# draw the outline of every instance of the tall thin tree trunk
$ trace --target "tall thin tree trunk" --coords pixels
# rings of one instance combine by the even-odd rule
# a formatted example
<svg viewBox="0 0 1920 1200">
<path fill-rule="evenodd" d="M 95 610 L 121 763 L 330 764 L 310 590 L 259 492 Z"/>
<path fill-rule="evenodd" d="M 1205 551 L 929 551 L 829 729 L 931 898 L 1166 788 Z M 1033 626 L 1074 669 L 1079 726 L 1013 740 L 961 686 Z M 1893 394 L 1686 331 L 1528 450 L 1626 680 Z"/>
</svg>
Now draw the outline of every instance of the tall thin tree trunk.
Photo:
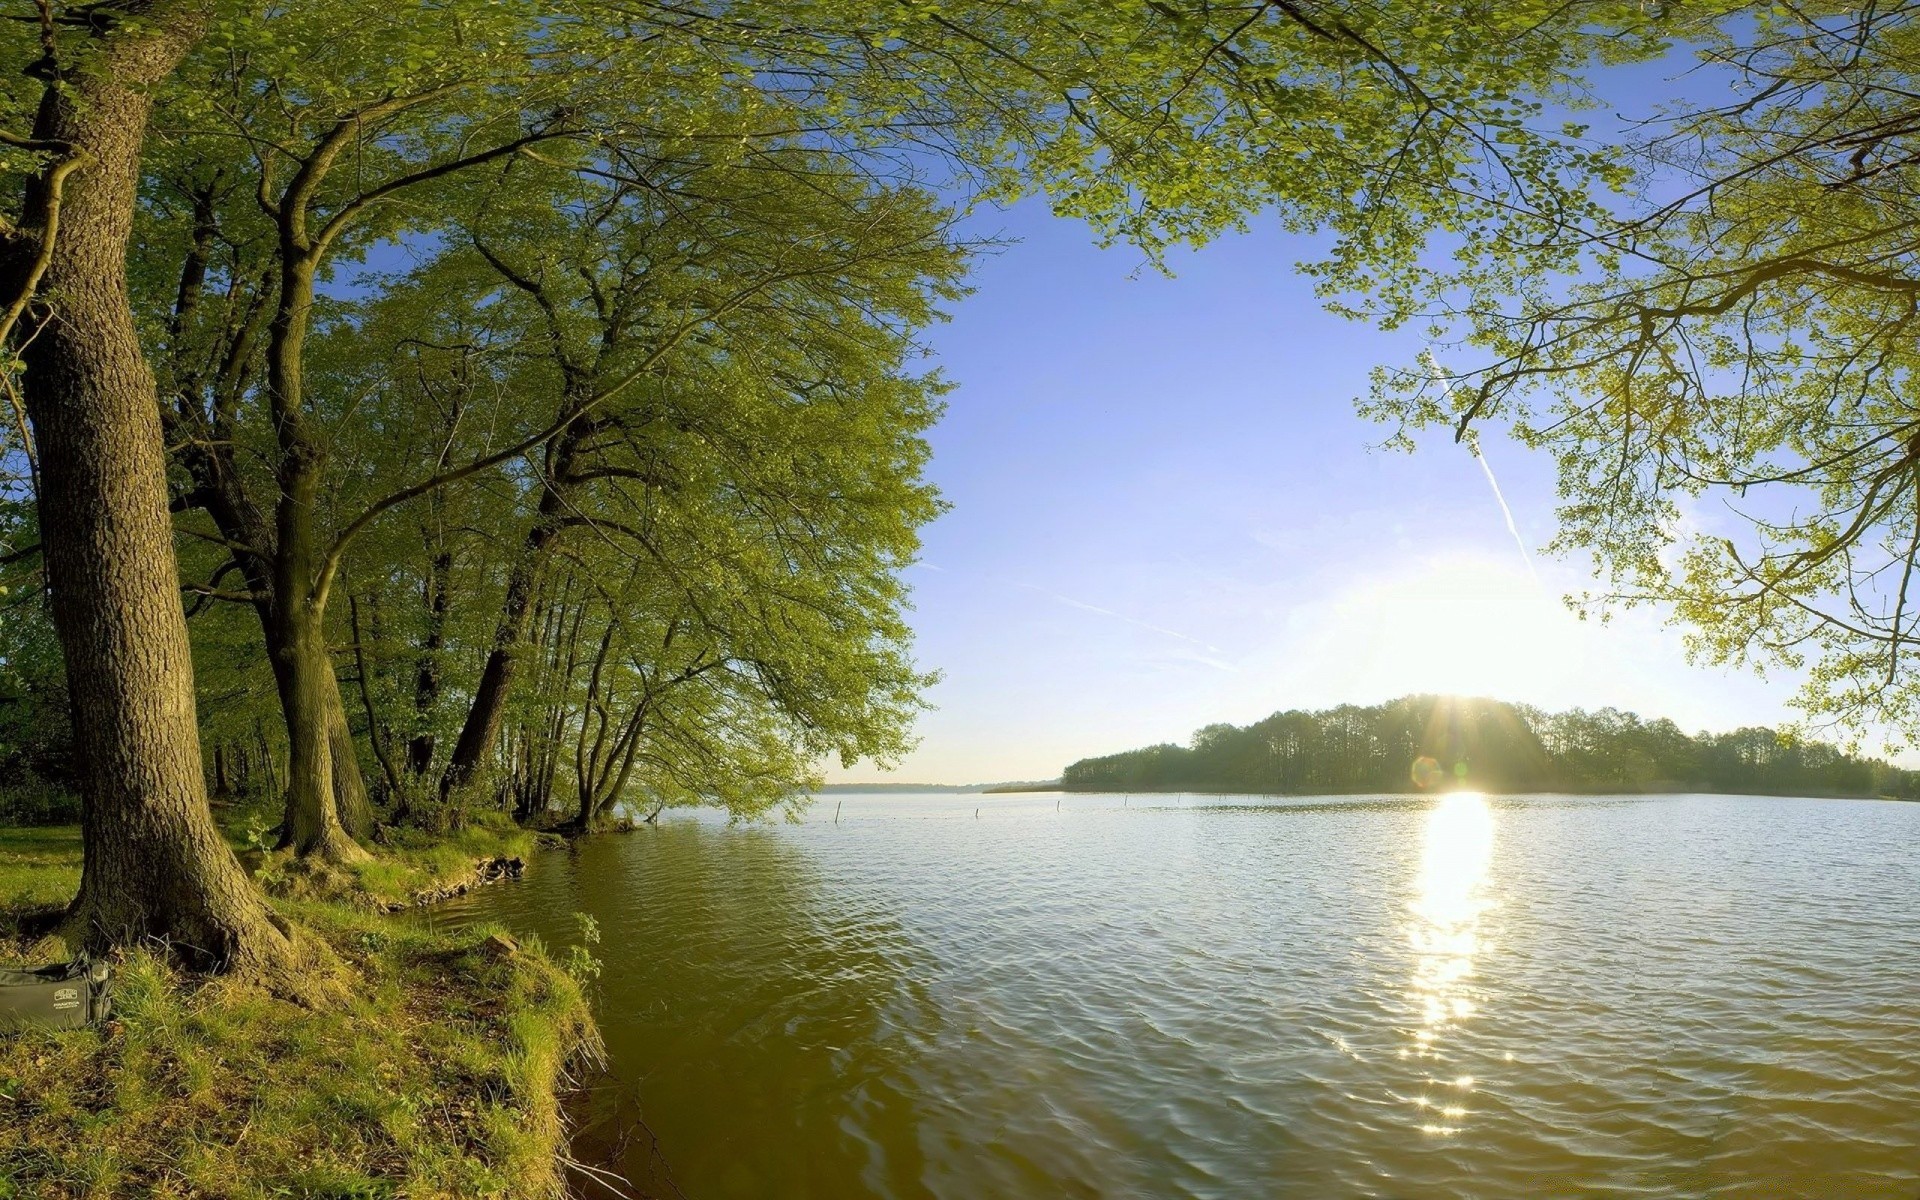
<svg viewBox="0 0 1920 1200">
<path fill-rule="evenodd" d="M 440 784 L 443 797 L 469 783 L 495 745 L 517 669 L 516 658 L 521 650 L 539 576 L 556 544 L 562 527 L 560 522 L 570 507 L 568 493 L 583 442 L 593 433 L 593 421 L 583 416 L 572 423 L 553 446 L 542 476 L 545 482 L 536 515 L 511 568 L 493 645 Z"/>
<path fill-rule="evenodd" d="M 267 348 L 267 388 L 279 450 L 276 477 L 280 489 L 275 505 L 272 616 L 268 638 L 289 736 L 288 783 L 282 841 L 299 855 L 343 863 L 367 857 L 346 831 L 335 781 L 335 738 L 352 745 L 325 637 L 326 584 L 320 581 L 322 558 L 316 517 L 326 454 L 307 427 L 303 396 L 304 344 L 311 313 L 318 254 L 305 232 L 307 188 L 316 185 L 325 168 L 310 160 L 297 175 L 279 212 L 279 290 Z M 371 818 L 356 758 L 350 760 L 359 787 L 357 805 Z"/>
<path fill-rule="evenodd" d="M 269 796 L 277 795 L 279 790 L 278 777 L 271 744 L 266 732 L 264 721 L 256 720 L 255 740 L 259 749 L 263 782 L 262 794 Z"/>
<path fill-rule="evenodd" d="M 333 753 L 336 728 L 331 716 L 341 712 L 340 699 L 325 636 L 321 614 L 307 598 L 299 580 L 310 576 L 296 545 L 289 545 L 283 528 L 281 576 L 276 581 L 273 637 L 275 676 L 288 737 L 287 785 L 281 843 L 299 855 L 343 864 L 367 857 L 365 850 L 353 841 L 342 818 L 336 792 Z"/>
<path fill-rule="evenodd" d="M 471 782 L 496 743 L 517 668 L 516 659 L 521 647 L 538 572 L 555 532 L 543 518 L 530 532 L 511 569 L 494 641 L 441 782 L 442 796 L 449 795 Z"/>
<path fill-rule="evenodd" d="M 337 676 L 330 657 L 324 659 L 323 695 L 322 699 L 330 746 L 329 762 L 338 819 L 349 834 L 357 839 L 372 836 L 376 822 L 373 805 L 346 712 Z"/>
<path fill-rule="evenodd" d="M 98 9 L 100 51 L 48 92 L 36 122 L 36 137 L 78 146 L 91 161 L 69 179 L 59 204 L 58 232 L 35 306 L 24 325 L 24 382 L 42 473 L 39 503 L 53 616 L 66 663 L 83 805 L 83 875 L 67 926 L 73 938 L 94 949 L 159 936 L 200 965 L 279 975 L 296 960 L 290 932 L 248 880 L 211 820 L 198 741 L 191 661 L 166 494 L 164 451 L 154 378 L 142 351 L 131 311 L 125 268 L 151 87 L 169 75 L 204 31 L 203 5 L 153 3 Z M 44 222 L 54 201 L 46 187 L 30 186 L 25 213 Z M 126 16 L 140 20 L 132 30 L 117 25 Z"/>
<path fill-rule="evenodd" d="M 437 739 L 431 725 L 433 714 L 439 702 L 441 686 L 441 662 L 450 598 L 451 553 L 441 540 L 435 549 L 429 574 L 423 585 L 423 599 L 427 624 L 416 667 L 415 690 L 415 714 L 418 730 L 408 745 L 408 769 L 414 777 L 424 779 L 432 767 Z M 436 506 L 444 501 L 437 491 L 433 496 Z"/>
<path fill-rule="evenodd" d="M 370 639 L 377 641 L 381 635 L 379 609 L 374 597 L 369 597 L 372 620 L 364 630 L 360 621 L 358 597 L 349 596 L 349 626 L 353 639 L 358 687 L 367 724 L 367 739 L 383 772 L 385 790 L 389 799 L 396 801 L 403 786 L 402 778 L 389 750 L 389 731 L 379 717 L 374 697 L 374 682 L 371 674 L 372 665 L 366 648 Z M 340 773 L 336 764 L 336 794 L 342 798 L 343 820 L 351 832 L 358 834 L 345 810 L 349 805 L 346 792 L 340 785 Z M 343 749 L 337 736 L 332 747 L 336 763 Z M 350 736 L 345 752 L 353 753 Z"/>
</svg>

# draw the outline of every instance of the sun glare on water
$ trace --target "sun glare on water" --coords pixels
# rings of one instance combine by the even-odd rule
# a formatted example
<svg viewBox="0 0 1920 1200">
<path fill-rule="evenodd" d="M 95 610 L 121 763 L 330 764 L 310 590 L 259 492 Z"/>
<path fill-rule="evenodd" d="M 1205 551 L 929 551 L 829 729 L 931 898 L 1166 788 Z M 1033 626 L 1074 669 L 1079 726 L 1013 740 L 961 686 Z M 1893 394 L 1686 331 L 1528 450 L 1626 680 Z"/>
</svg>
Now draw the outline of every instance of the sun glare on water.
<svg viewBox="0 0 1920 1200">
<path fill-rule="evenodd" d="M 1462 791 L 1441 797 L 1427 816 L 1423 832 L 1421 864 L 1410 909 L 1409 938 L 1416 957 L 1408 992 L 1419 1021 L 1412 1033 L 1412 1045 L 1402 1052 L 1420 1059 L 1443 1061 L 1445 1036 L 1476 1014 L 1475 960 L 1483 949 L 1480 918 L 1493 904 L 1487 887 L 1494 842 L 1494 818 L 1483 794 Z M 1413 1098 L 1427 1133 L 1447 1135 L 1457 1132 L 1468 1111 L 1459 1094 L 1472 1091 L 1474 1080 L 1464 1074 L 1442 1080 L 1436 1072 L 1438 1091 L 1455 1094 L 1449 1100 L 1426 1094 Z"/>
</svg>

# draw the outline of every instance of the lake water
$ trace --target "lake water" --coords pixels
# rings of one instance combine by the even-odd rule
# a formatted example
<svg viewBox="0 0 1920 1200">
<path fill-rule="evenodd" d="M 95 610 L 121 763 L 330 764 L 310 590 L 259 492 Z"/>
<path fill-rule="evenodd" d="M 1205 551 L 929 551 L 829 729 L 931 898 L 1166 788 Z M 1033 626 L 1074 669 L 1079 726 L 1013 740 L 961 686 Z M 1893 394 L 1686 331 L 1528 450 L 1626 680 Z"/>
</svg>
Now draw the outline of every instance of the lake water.
<svg viewBox="0 0 1920 1200">
<path fill-rule="evenodd" d="M 576 942 L 574 912 L 592 913 L 603 935 L 596 1009 L 613 1061 L 576 1152 L 620 1169 L 647 1194 L 705 1199 L 890 1197 L 1805 1197 L 1915 1200 L 1920 1194 L 1920 803 L 1725 797 L 1224 798 L 1032 795 L 825 796 L 802 823 L 738 828 L 696 813 L 539 856 L 523 882 L 481 890 L 433 919 L 495 919 L 557 947 Z"/>
</svg>

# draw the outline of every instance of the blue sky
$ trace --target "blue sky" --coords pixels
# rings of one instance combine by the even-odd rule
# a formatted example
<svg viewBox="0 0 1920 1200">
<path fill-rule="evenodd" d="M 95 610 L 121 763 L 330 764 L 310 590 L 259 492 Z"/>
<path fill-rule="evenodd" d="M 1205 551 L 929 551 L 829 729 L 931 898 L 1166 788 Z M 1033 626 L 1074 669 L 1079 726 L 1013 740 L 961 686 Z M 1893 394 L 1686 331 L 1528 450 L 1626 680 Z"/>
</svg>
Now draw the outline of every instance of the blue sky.
<svg viewBox="0 0 1920 1200">
<path fill-rule="evenodd" d="M 1785 721 L 1792 683 L 1685 665 L 1680 637 L 1651 614 L 1633 614 L 1604 628 L 1574 622 L 1557 599 L 1592 582 L 1580 565 L 1524 558 L 1480 467 L 1466 450 L 1437 435 L 1412 456 L 1375 449 L 1385 432 L 1352 412 L 1373 365 L 1408 362 L 1420 344 L 1325 314 L 1294 266 L 1312 247 L 1272 225 L 1174 258 L 1174 279 L 1142 268 L 1137 250 L 1098 250 L 1086 228 L 1031 203 L 974 217 L 977 230 L 1019 240 L 977 265 L 972 294 L 927 339 L 957 390 L 933 438 L 932 476 L 953 508 L 926 530 L 923 564 L 911 569 L 920 662 L 944 674 L 919 725 L 922 746 L 891 775 L 864 763 L 829 779 L 955 782 L 1051 777 L 1074 758 L 1187 737 L 1208 722 L 1248 723 L 1278 709 L 1375 702 L 1417 690 L 1457 690 L 1556 707 L 1612 705 L 1673 718 L 1690 731 Z M 1529 548 L 1552 536 L 1551 462 L 1494 437 L 1484 447 Z"/>
</svg>

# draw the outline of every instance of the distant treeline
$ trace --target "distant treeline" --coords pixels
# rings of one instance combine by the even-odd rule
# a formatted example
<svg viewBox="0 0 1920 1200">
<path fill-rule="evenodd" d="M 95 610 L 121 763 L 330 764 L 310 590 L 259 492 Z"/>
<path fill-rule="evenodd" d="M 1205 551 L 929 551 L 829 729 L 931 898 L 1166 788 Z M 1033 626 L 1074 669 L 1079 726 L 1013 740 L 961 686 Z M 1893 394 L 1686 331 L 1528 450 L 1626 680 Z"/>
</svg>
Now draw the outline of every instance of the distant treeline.
<svg viewBox="0 0 1920 1200">
<path fill-rule="evenodd" d="M 1062 788 L 1071 791 L 1181 791 L 1298 794 L 1417 791 L 1461 787 L 1487 791 L 1695 791 L 1920 798 L 1920 773 L 1758 727 L 1689 736 L 1668 719 L 1649 720 L 1611 708 L 1556 713 L 1491 700 L 1418 695 L 1375 706 L 1348 705 L 1320 712 L 1282 711 L 1247 727 L 1216 723 L 1197 731 L 1188 747 L 1165 744 L 1074 762 L 1063 771 Z"/>
</svg>

